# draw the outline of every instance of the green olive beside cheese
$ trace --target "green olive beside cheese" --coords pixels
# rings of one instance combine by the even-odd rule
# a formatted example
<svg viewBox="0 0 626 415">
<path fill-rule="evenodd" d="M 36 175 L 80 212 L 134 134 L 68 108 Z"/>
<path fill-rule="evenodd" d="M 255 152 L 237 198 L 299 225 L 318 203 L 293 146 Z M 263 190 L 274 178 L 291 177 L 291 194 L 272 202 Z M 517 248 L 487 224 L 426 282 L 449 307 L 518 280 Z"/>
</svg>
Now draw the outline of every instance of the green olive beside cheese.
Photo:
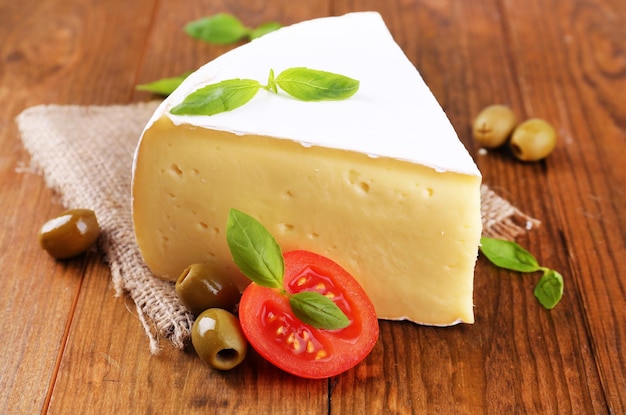
<svg viewBox="0 0 626 415">
<path fill-rule="evenodd" d="M 210 308 L 221 308 L 230 311 L 234 310 L 241 296 L 240 292 L 234 283 L 228 278 L 216 273 L 210 265 L 202 263 L 196 263 L 186 268 L 181 274 L 177 280 L 175 286 L 175 291 L 178 297 L 181 301 L 195 316 Z"/>
<path fill-rule="evenodd" d="M 192 326 L 191 335 L 192 343 L 195 351 L 201 359 L 215 369 L 224 370 L 232 369 L 242 362 L 246 356 L 248 344 L 240 325 L 239 321 L 234 315 L 227 311 L 219 308 L 207 309 L 199 315 Z"/>
<path fill-rule="evenodd" d="M 555 130 L 551 124 L 539 118 L 532 118 L 518 125 L 513 132 L 510 143 L 511 151 L 516 158 L 523 161 L 537 161 L 546 157 L 552 152 L 556 145 L 557 139 L 557 135 Z"/>
<path fill-rule="evenodd" d="M 87 209 L 75 209 L 64 212 L 55 218 L 50 220 L 43 225 L 39 232 L 38 239 L 40 246 L 56 259 L 65 259 L 74 257 L 83 253 L 89 249 L 97 239 L 100 232 L 100 227 L 96 218 L 94 211 Z"/>
<path fill-rule="evenodd" d="M 472 132 L 474 139 L 484 148 L 496 148 L 504 144 L 511 134 L 517 123 L 517 119 L 513 111 L 508 107 L 504 105 L 492 105 L 483 109 L 478 115 L 474 121 Z"/>
</svg>

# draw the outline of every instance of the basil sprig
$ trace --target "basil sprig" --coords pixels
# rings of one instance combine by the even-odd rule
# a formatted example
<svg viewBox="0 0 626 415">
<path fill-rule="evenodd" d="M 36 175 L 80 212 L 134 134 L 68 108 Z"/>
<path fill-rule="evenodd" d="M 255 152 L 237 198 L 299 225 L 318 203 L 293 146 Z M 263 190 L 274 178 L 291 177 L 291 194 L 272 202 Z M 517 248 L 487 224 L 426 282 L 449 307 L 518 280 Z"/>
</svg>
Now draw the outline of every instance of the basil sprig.
<svg viewBox="0 0 626 415">
<path fill-rule="evenodd" d="M 255 28 L 246 27 L 238 18 L 226 13 L 220 13 L 215 15 L 202 18 L 191 22 L 185 25 L 184 31 L 191 37 L 210 43 L 223 45 L 236 43 L 247 38 L 251 40 L 255 39 L 280 28 L 281 24 L 277 22 L 267 22 Z M 146 91 L 163 96 L 168 96 L 176 89 L 191 72 L 188 72 L 181 75 L 160 79 L 149 83 L 137 85 L 136 89 L 140 91 Z"/>
<path fill-rule="evenodd" d="M 499 267 L 515 271 L 527 273 L 541 271 L 543 274 L 536 286 L 533 294 L 546 309 L 553 309 L 562 298 L 564 284 L 562 275 L 556 271 L 540 265 L 534 256 L 518 244 L 514 242 L 496 238 L 482 237 L 480 250 L 493 264 Z"/>
<path fill-rule="evenodd" d="M 280 23 L 274 22 L 268 22 L 256 28 L 250 28 L 245 26 L 239 19 L 232 15 L 227 13 L 219 13 L 212 16 L 208 16 L 191 22 L 185 25 L 184 29 L 187 34 L 193 38 L 201 40 L 210 43 L 222 45 L 232 44 L 246 39 L 251 40 L 260 37 L 281 27 Z"/>
<path fill-rule="evenodd" d="M 302 292 L 290 295 L 284 288 L 284 259 L 279 245 L 267 229 L 258 221 L 249 215 L 236 209 L 231 209 L 228 216 L 226 238 L 234 263 L 239 267 L 243 274 L 255 283 L 262 286 L 278 290 L 283 295 L 288 297 L 290 306 L 295 316 L 305 323 L 319 329 L 331 330 L 344 328 L 349 325 L 349 320 L 340 308 L 329 298 L 317 292 Z"/>
<path fill-rule="evenodd" d="M 179 104 L 173 107 L 170 112 L 175 115 L 205 115 L 209 116 L 239 108 L 251 100 L 261 88 L 277 94 L 279 87 L 294 98 L 304 101 L 341 100 L 349 98 L 357 92 L 360 85 L 359 81 L 340 74 L 302 67 L 288 68 L 275 77 L 274 71 L 270 69 L 267 85 L 263 86 L 259 81 L 248 79 L 232 79 L 223 81 L 203 87 L 191 93 Z"/>
</svg>

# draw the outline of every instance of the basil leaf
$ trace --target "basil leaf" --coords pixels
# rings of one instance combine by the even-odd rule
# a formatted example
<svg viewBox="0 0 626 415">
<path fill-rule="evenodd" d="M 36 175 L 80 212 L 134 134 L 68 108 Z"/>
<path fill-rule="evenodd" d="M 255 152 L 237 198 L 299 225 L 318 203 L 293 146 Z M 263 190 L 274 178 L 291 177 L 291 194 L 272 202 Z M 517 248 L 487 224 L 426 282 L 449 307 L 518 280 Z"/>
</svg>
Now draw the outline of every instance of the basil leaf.
<svg viewBox="0 0 626 415">
<path fill-rule="evenodd" d="M 546 309 L 551 309 L 555 307 L 563 296 L 563 285 L 564 287 L 563 277 L 557 271 L 547 269 L 535 288 L 534 293 L 535 296 Z"/>
<path fill-rule="evenodd" d="M 281 24 L 277 22 L 267 22 L 249 32 L 249 39 L 253 40 L 278 29 L 281 28 Z"/>
<path fill-rule="evenodd" d="M 301 67 L 285 69 L 275 79 L 277 85 L 291 96 L 304 101 L 339 100 L 347 99 L 356 93 L 360 85 L 359 81 L 343 75 Z"/>
<path fill-rule="evenodd" d="M 223 45 L 235 43 L 248 36 L 250 29 L 246 27 L 235 16 L 225 13 L 220 13 L 213 16 L 203 18 L 191 22 L 185 25 L 184 29 L 187 34 L 193 38 L 201 40 L 206 42 Z"/>
<path fill-rule="evenodd" d="M 244 105 L 252 99 L 261 87 L 260 83 L 256 80 L 242 79 L 232 79 L 223 81 L 203 87 L 188 95 L 181 104 L 174 106 L 170 112 L 175 115 L 212 115 L 233 110 Z"/>
<path fill-rule="evenodd" d="M 151 92 L 158 95 L 167 96 L 171 94 L 192 72 L 188 72 L 184 74 L 176 77 L 163 78 L 153 82 L 145 84 L 140 84 L 136 86 L 136 89 L 140 91 L 146 91 Z"/>
<path fill-rule="evenodd" d="M 518 244 L 514 242 L 496 238 L 482 237 L 480 241 L 481 245 L 480 250 L 493 264 L 499 267 L 521 272 L 534 272 L 541 269 L 536 259 L 527 251 Z"/>
<path fill-rule="evenodd" d="M 289 302 L 294 315 L 303 322 L 319 329 L 335 330 L 347 327 L 350 323 L 350 321 L 340 308 L 330 299 L 317 292 L 300 292 L 289 297 Z"/>
<path fill-rule="evenodd" d="M 231 209 L 228 216 L 226 237 L 229 248 L 235 263 L 248 278 L 259 285 L 271 288 L 283 288 L 284 266 L 284 259 L 279 245 L 270 233 L 266 230 L 262 224 L 252 217 L 245 213 L 235 209 Z"/>
</svg>

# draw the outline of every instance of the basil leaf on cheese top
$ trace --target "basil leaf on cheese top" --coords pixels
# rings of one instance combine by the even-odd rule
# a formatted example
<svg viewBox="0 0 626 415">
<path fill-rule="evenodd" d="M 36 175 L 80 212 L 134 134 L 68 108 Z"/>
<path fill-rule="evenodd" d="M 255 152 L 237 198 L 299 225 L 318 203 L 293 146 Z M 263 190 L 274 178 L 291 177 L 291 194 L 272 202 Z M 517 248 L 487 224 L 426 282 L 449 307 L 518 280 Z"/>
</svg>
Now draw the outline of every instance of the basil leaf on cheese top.
<svg viewBox="0 0 626 415">
<path fill-rule="evenodd" d="M 244 105 L 254 97 L 262 86 L 258 81 L 246 79 L 231 79 L 212 84 L 199 89 L 187 96 L 181 104 L 177 105 L 171 109 L 171 113 L 175 115 L 212 115 L 233 110 Z"/>
<path fill-rule="evenodd" d="M 360 81 L 339 74 L 301 67 L 286 69 L 275 77 L 274 72 L 271 68 L 266 86 L 262 86 L 258 81 L 249 79 L 231 79 L 208 85 L 197 90 L 188 95 L 181 103 L 173 107 L 170 112 L 175 115 L 205 115 L 209 116 L 233 110 L 242 106 L 249 102 L 257 93 L 262 88 L 270 92 L 278 94 L 278 87 L 296 99 L 303 101 L 344 100 L 354 95 L 359 90 Z"/>
<path fill-rule="evenodd" d="M 282 72 L 276 77 L 275 81 L 278 86 L 290 95 L 298 99 L 305 101 L 338 100 L 344 100 L 354 95 L 359 90 L 359 81 L 343 75 L 301 67 L 288 69 Z"/>
</svg>

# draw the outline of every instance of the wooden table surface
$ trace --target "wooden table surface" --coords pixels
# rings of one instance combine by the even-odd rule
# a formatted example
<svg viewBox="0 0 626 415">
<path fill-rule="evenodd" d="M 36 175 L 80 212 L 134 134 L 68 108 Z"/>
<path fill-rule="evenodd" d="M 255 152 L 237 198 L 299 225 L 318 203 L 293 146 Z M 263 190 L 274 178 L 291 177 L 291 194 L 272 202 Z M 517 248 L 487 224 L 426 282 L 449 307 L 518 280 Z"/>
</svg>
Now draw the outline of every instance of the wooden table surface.
<svg viewBox="0 0 626 415">
<path fill-rule="evenodd" d="M 268 414 L 405 414 L 409 413 L 500 414 L 626 414 L 626 196 L 626 2 L 622 0 L 319 0 L 238 0 L 166 1 L 0 0 L 0 236 L 2 369 L 0 375 L 0 413 L 115 414 L 163 413 Z M 218 374 L 200 362 L 192 351 L 178 351 L 165 342 L 159 355 L 150 355 L 147 339 L 128 298 L 115 298 L 108 271 L 97 252 L 67 262 L 56 262 L 39 249 L 35 238 L 40 225 L 64 209 L 39 176 L 27 170 L 29 156 L 22 146 L 14 119 L 25 108 L 39 104 L 122 104 L 152 99 L 151 94 L 135 91 L 134 85 L 191 70 L 229 49 L 193 41 L 180 30 L 186 22 L 220 12 L 231 12 L 251 27 L 274 19 L 285 25 L 307 19 L 359 10 L 377 10 L 382 14 L 398 43 L 423 75 L 478 164 L 485 182 L 525 212 L 542 220 L 542 226 L 517 239 L 544 264 L 561 272 L 565 280 L 565 296 L 552 312 L 541 307 L 532 294 L 539 274 L 522 275 L 495 268 L 480 256 L 475 281 L 476 324 L 444 328 L 424 327 L 405 322 L 381 322 L 381 338 L 369 357 L 352 371 L 328 380 L 301 380 L 282 373 L 252 353 L 238 370 Z M 556 126 L 560 140 L 556 151 L 545 161 L 534 164 L 517 163 L 504 151 L 480 152 L 470 133 L 471 120 L 483 106 L 496 103 L 509 104 L 521 118 L 542 117 Z"/>
</svg>

